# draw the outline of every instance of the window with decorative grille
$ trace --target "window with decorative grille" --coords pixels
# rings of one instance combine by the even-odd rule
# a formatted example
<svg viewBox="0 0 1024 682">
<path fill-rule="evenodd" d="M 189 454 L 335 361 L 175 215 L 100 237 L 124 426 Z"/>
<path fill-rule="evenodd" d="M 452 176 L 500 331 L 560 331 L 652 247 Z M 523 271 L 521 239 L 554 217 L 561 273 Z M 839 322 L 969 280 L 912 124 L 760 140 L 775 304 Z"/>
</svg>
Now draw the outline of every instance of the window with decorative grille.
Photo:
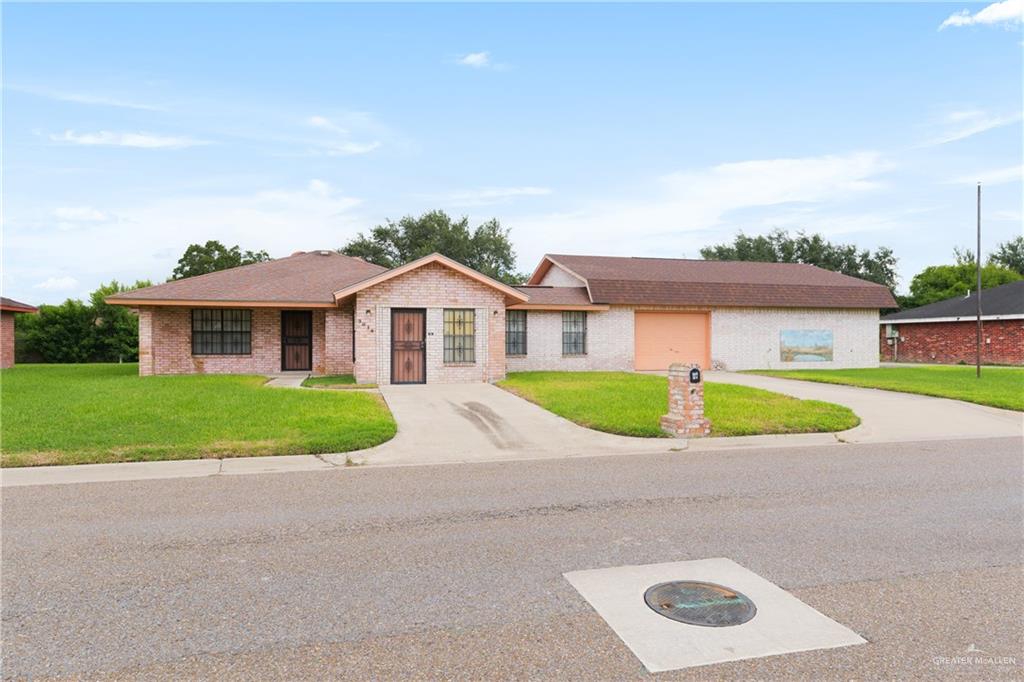
<svg viewBox="0 0 1024 682">
<path fill-rule="evenodd" d="M 445 363 L 475 363 L 475 309 L 444 309 L 443 352 L 443 359 Z"/>
<path fill-rule="evenodd" d="M 192 309 L 192 355 L 251 354 L 251 311 L 235 309 Z"/>
</svg>

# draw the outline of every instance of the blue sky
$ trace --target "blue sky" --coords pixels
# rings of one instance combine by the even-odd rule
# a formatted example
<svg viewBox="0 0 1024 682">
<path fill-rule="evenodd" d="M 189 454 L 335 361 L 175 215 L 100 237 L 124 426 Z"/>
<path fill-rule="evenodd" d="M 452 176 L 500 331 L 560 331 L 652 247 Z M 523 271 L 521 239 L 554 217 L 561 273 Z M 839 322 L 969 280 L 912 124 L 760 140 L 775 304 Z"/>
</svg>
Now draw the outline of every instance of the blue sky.
<svg viewBox="0 0 1024 682">
<path fill-rule="evenodd" d="M 975 181 L 984 181 L 984 250 L 1022 232 L 1022 0 L 991 4 L 359 5 L 5 5 L 3 9 L 3 295 L 38 304 L 83 296 L 105 280 L 165 279 L 188 243 L 215 239 L 283 257 L 296 250 L 335 248 L 382 221 L 437 208 L 481 222 L 495 216 L 510 230 L 522 270 L 530 270 L 544 252 L 697 257 L 701 246 L 776 227 L 813 231 L 866 248 L 889 245 L 899 257 L 903 289 L 922 266 L 951 261 L 953 246 L 973 246 Z"/>
</svg>

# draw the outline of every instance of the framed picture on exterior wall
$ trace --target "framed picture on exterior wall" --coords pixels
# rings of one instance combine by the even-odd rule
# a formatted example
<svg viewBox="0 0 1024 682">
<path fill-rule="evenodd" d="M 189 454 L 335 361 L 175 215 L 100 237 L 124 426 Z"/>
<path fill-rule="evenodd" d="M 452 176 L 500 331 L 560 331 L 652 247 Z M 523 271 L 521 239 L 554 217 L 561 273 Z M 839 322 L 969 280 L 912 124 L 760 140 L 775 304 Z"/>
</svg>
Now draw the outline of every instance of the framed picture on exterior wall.
<svg viewBox="0 0 1024 682">
<path fill-rule="evenodd" d="M 781 330 L 780 335 L 780 358 L 782 362 L 824 362 L 833 360 L 833 330 Z"/>
</svg>

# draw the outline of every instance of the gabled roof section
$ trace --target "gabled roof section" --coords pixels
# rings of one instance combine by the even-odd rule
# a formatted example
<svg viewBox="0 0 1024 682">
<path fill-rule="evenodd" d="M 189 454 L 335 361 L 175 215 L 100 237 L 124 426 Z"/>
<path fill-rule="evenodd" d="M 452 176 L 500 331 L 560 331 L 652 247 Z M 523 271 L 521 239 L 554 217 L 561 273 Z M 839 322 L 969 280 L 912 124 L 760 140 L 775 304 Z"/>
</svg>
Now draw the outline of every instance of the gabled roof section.
<svg viewBox="0 0 1024 682">
<path fill-rule="evenodd" d="M 953 321 L 959 318 L 976 319 L 978 297 L 976 291 L 967 296 L 959 296 L 915 308 L 904 310 L 881 317 L 882 322 L 930 321 L 940 319 Z M 982 318 L 1010 316 L 1024 316 L 1024 279 L 991 288 L 982 290 L 981 296 Z"/>
<path fill-rule="evenodd" d="M 106 299 L 107 303 L 130 306 L 207 305 L 213 307 L 240 305 L 259 307 L 336 307 L 333 291 L 387 270 L 380 266 L 330 250 L 300 252 L 288 257 L 238 267 L 165 283 L 114 295 Z"/>
<path fill-rule="evenodd" d="M 558 267 L 579 279 L 582 285 L 586 285 L 586 278 L 572 270 L 563 264 L 554 260 L 556 258 L 561 258 L 561 256 L 554 256 L 547 253 L 542 259 L 527 282 L 527 286 L 531 286 L 540 285 L 548 271 L 553 267 Z"/>
<path fill-rule="evenodd" d="M 358 292 L 407 273 L 432 263 L 438 263 L 478 282 L 502 292 L 510 303 L 522 303 L 528 300 L 529 296 L 512 287 L 490 277 L 441 254 L 436 252 L 392 269 L 384 271 L 335 291 L 333 297 L 336 302 L 353 295 Z"/>
<path fill-rule="evenodd" d="M 593 303 L 647 305 L 690 305 L 736 307 L 864 308 L 872 309 L 897 307 L 891 292 L 884 286 L 806 264 L 594 256 L 548 254 L 530 279 L 531 284 L 538 283 L 554 264 L 583 279 Z"/>
<path fill-rule="evenodd" d="M 0 297 L 0 310 L 5 312 L 24 313 L 33 313 L 38 312 L 38 308 L 34 306 L 17 301 L 16 300 L 4 297 Z"/>
</svg>

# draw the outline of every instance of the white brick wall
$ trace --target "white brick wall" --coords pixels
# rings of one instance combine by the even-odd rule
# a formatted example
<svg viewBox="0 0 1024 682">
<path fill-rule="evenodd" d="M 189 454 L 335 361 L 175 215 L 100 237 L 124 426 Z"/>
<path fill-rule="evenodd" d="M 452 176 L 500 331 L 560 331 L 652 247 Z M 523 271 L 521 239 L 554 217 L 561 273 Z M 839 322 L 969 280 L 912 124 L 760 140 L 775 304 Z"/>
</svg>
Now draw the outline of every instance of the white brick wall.
<svg viewBox="0 0 1024 682">
<path fill-rule="evenodd" d="M 607 311 L 587 311 L 587 354 L 583 356 L 562 356 L 562 313 L 558 311 L 527 311 L 527 356 L 506 356 L 507 371 L 534 371 L 547 370 L 570 371 L 631 371 L 633 367 L 634 329 L 632 308 L 616 306 Z"/>
<path fill-rule="evenodd" d="M 843 309 L 721 308 L 712 310 L 712 363 L 721 363 L 727 370 L 761 369 L 844 368 L 877 367 L 879 362 L 877 337 L 879 321 L 878 310 Z M 780 357 L 780 332 L 784 329 L 831 329 L 833 333 L 833 362 L 781 362 Z"/>
<path fill-rule="evenodd" d="M 879 316 L 877 310 L 817 309 L 718 308 L 711 311 L 711 361 L 731 370 L 781 368 L 837 368 L 874 367 L 878 365 L 877 333 Z M 634 310 L 668 310 L 691 311 L 697 308 L 676 308 L 664 306 L 612 306 L 609 311 L 588 311 L 588 354 L 584 356 L 561 356 L 561 311 L 528 311 L 527 316 L 527 356 L 506 357 L 507 371 L 632 371 L 634 356 Z M 779 338 L 782 329 L 831 329 L 833 333 L 833 361 L 784 363 L 780 361 Z"/>
</svg>

